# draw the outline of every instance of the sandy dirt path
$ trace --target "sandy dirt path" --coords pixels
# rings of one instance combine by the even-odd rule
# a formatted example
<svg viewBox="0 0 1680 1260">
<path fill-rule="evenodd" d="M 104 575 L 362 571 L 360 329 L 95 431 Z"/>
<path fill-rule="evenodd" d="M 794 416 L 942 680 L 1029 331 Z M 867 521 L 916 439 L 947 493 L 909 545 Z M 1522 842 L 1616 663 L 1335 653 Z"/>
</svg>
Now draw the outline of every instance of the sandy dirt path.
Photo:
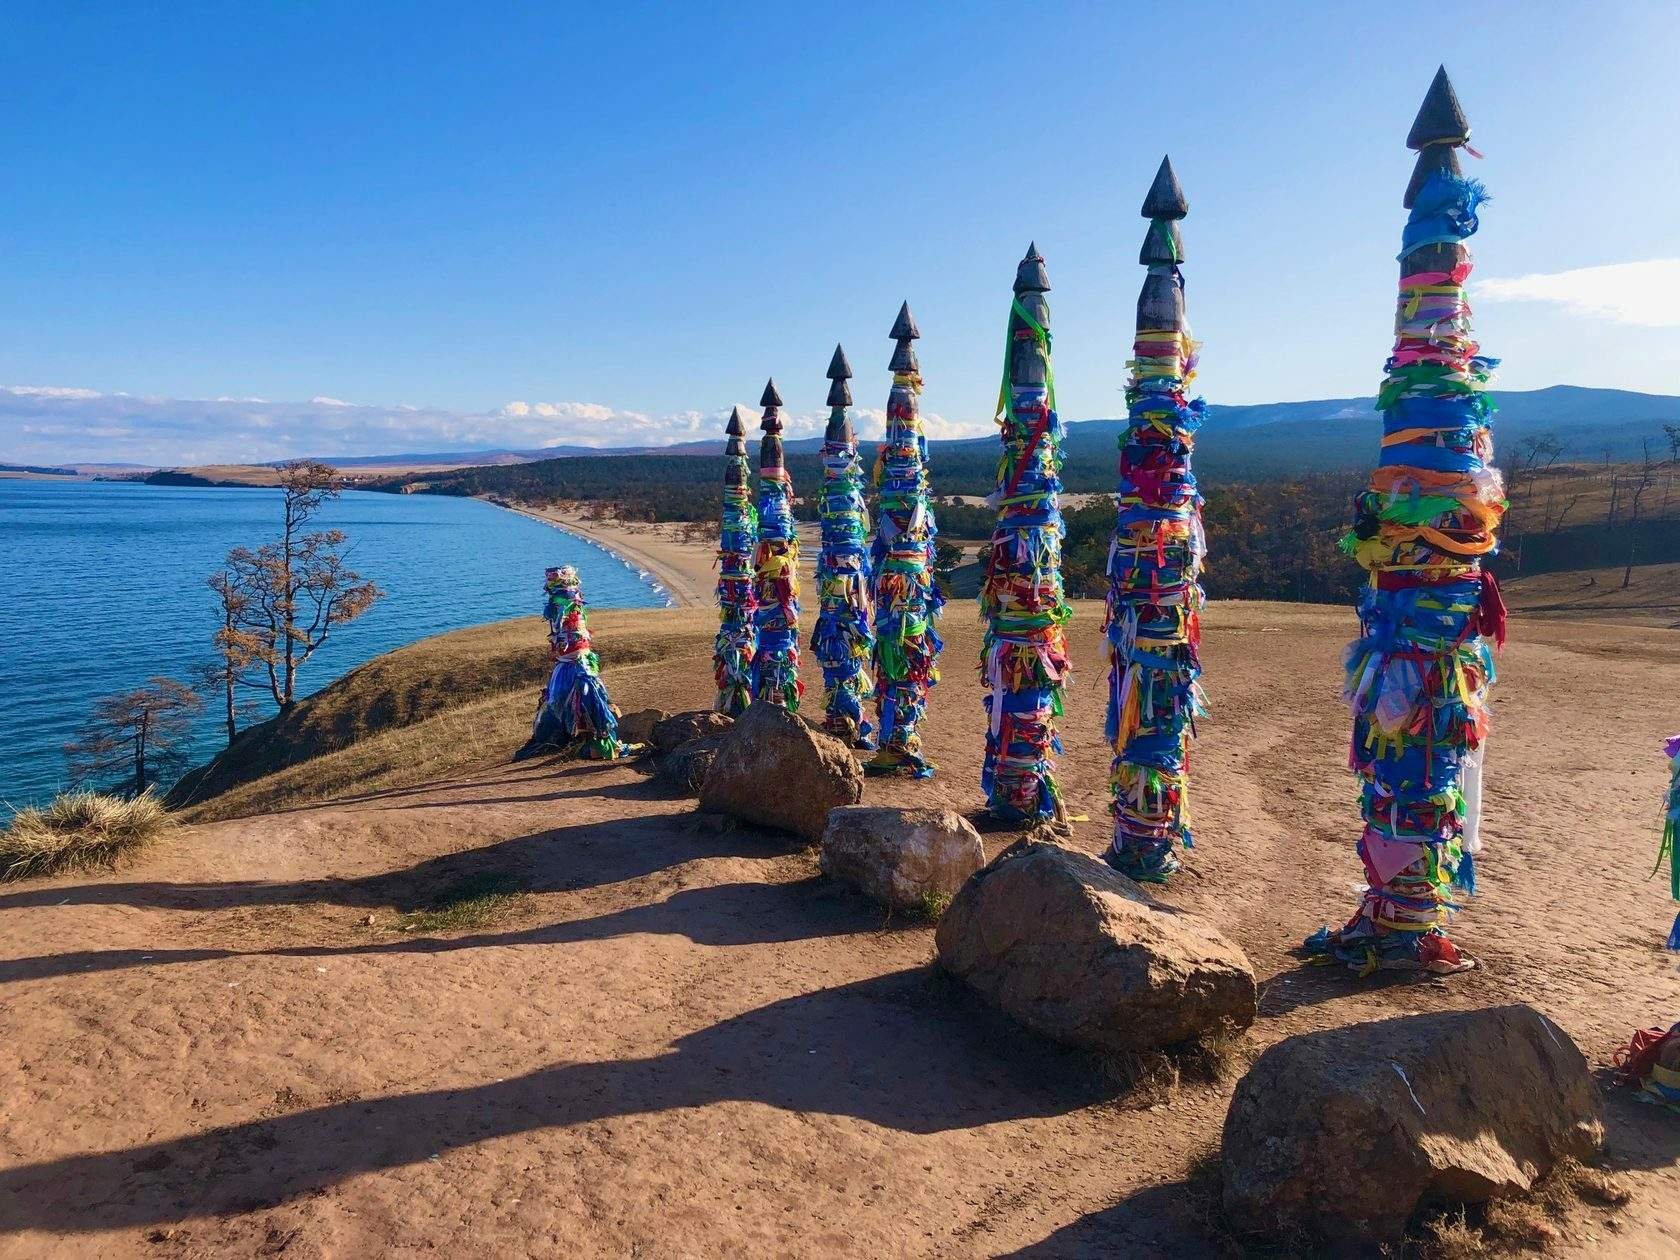
<svg viewBox="0 0 1680 1260">
<path fill-rule="evenodd" d="M 818 877 L 811 853 L 769 834 L 713 827 L 630 766 L 524 764 L 287 813 L 190 828 L 126 871 L 0 888 L 0 1257 L 254 1255 L 653 1256 L 1203 1256 L 1221 1247 L 1185 1177 L 1216 1145 L 1230 1087 L 1187 1084 L 1169 1097 L 1118 1095 L 1084 1059 L 1052 1049 L 985 1010 L 933 970 L 931 929 L 898 922 Z M 1600 1066 L 1634 1026 L 1680 1019 L 1680 982 L 1659 944 L 1673 909 L 1650 871 L 1664 774 L 1656 740 L 1680 724 L 1680 651 L 1673 631 L 1519 620 L 1495 708 L 1480 894 L 1457 933 L 1486 969 L 1448 982 L 1360 983 L 1339 972 L 1299 969 L 1289 947 L 1353 907 L 1355 806 L 1335 671 L 1351 616 L 1338 609 L 1231 603 L 1211 609 L 1205 659 L 1215 710 L 1196 753 L 1197 848 L 1169 900 L 1213 917 L 1248 950 L 1263 989 L 1256 1047 L 1292 1033 L 1414 1011 L 1530 1000 L 1565 1027 Z M 1611 1158 L 1638 1194 L 1613 1224 L 1583 1216 L 1548 1255 L 1674 1256 L 1680 1249 L 1680 1123 L 1611 1092 Z M 930 784 L 870 783 L 867 800 L 979 806 L 978 628 L 961 606 L 948 618 L 945 680 L 934 695 L 928 744 L 942 774 Z M 1079 606 L 1063 775 L 1083 849 L 1104 843 L 1100 611 Z M 394 918 L 464 878 L 502 874 L 525 891 L 503 919 L 462 935 L 397 932 Z M 706 642 L 686 657 L 608 677 L 620 705 L 700 706 L 709 697 Z"/>
</svg>

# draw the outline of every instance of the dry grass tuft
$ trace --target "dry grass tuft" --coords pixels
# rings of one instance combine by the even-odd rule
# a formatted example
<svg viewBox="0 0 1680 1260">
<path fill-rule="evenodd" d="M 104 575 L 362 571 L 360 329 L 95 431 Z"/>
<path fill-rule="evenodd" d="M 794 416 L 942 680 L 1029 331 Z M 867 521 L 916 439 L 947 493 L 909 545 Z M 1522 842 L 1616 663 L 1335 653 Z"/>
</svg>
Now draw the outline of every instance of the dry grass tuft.
<svg viewBox="0 0 1680 1260">
<path fill-rule="evenodd" d="M 62 794 L 44 808 L 28 807 L 19 811 L 0 835 L 0 882 L 96 868 L 113 869 L 118 860 L 146 846 L 174 825 L 160 801 L 149 793 L 130 800 L 86 790 Z"/>
<path fill-rule="evenodd" d="M 1450 1209 L 1424 1218 L 1418 1225 L 1419 1237 L 1413 1253 L 1422 1260 L 1469 1260 L 1544 1249 L 1564 1236 L 1566 1224 L 1587 1205 L 1605 1210 L 1624 1206 L 1632 1196 L 1617 1177 L 1565 1158 L 1526 1195 L 1494 1200 L 1478 1207 Z"/>
<path fill-rule="evenodd" d="M 394 926 L 398 932 L 428 934 L 472 929 L 487 926 L 507 916 L 521 898 L 517 881 L 506 875 L 491 873 L 469 877 L 438 892 L 428 908 L 403 914 Z"/>
<path fill-rule="evenodd" d="M 1102 1062 L 1105 1075 L 1128 1094 L 1125 1105 L 1130 1108 L 1143 1108 L 1170 1103 L 1183 1084 L 1228 1085 L 1241 1076 L 1253 1059 L 1254 1049 L 1241 1028 L 1228 1025 L 1203 1038 L 1169 1049 L 1103 1056 Z"/>
</svg>

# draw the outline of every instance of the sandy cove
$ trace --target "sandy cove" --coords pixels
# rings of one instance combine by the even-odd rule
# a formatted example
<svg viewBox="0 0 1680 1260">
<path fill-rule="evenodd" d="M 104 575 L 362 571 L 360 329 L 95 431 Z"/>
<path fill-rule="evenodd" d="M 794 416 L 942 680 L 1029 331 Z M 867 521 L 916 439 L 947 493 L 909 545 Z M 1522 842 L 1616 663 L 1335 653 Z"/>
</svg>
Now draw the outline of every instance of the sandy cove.
<svg viewBox="0 0 1680 1260">
<path fill-rule="evenodd" d="M 899 921 L 819 876 L 811 851 L 782 837 L 711 825 L 631 764 L 514 764 L 287 812 L 188 828 L 124 871 L 0 887 L 0 1258 L 379 1255 L 1096 1257 L 1230 1254 L 1210 1224 L 1192 1169 L 1216 1147 L 1231 1086 L 1184 1085 L 1170 1096 L 1120 1096 L 1072 1057 L 993 1016 L 932 968 L 932 929 Z M 1485 969 L 1447 981 L 1357 981 L 1341 970 L 1301 968 L 1290 948 L 1355 905 L 1357 812 L 1337 666 L 1353 620 L 1345 608 L 1224 603 L 1208 609 L 1205 656 L 1214 709 L 1194 755 L 1198 845 L 1166 899 L 1212 919 L 1247 950 L 1262 985 L 1255 1048 L 1294 1033 L 1414 1012 L 1530 1001 L 1570 1032 L 1601 1072 L 1633 1028 L 1676 1018 L 1680 987 L 1660 944 L 1672 913 L 1662 882 L 1649 880 L 1680 661 L 1672 631 L 1518 618 L 1503 658 L 1489 753 L 1481 890 L 1455 934 Z M 1547 1256 L 1680 1254 L 1680 1130 L 1670 1115 L 1607 1089 L 1611 1161 L 1636 1192 L 1627 1209 L 1572 1218 Z M 978 622 L 954 608 L 926 740 L 941 775 L 930 783 L 868 782 L 866 801 L 979 808 Z M 1101 606 L 1078 605 L 1060 777 L 1079 823 L 1072 842 L 1093 853 L 1106 841 Z M 695 609 L 611 615 L 617 635 L 645 616 L 688 627 L 694 642 L 671 659 L 608 671 L 621 706 L 702 707 L 710 698 L 710 616 Z M 395 918 L 463 878 L 513 879 L 524 892 L 502 919 L 462 934 L 403 934 Z"/>
<path fill-rule="evenodd" d="M 705 540 L 690 536 L 691 526 L 682 524 L 630 522 L 614 519 L 585 519 L 581 505 L 544 507 L 497 504 L 561 529 L 597 546 L 635 568 L 644 570 L 666 590 L 676 607 L 710 606 L 714 599 L 715 573 L 715 525 L 704 526 Z M 821 536 L 816 524 L 802 521 L 798 526 L 801 545 L 801 571 L 807 589 L 814 583 L 816 558 Z"/>
</svg>

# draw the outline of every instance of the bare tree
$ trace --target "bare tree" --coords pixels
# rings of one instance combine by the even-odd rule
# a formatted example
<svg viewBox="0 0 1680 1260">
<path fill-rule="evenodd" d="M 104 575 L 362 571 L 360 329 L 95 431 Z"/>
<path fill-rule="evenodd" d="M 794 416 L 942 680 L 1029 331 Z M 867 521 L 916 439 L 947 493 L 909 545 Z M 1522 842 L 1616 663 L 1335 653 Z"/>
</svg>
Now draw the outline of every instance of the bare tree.
<svg viewBox="0 0 1680 1260">
<path fill-rule="evenodd" d="M 190 686 L 170 678 L 154 676 L 141 688 L 97 699 L 76 740 L 63 745 L 73 786 L 80 787 L 116 774 L 116 789 L 137 796 L 156 785 L 164 775 L 184 768 L 192 717 L 203 708 L 201 699 Z"/>
<path fill-rule="evenodd" d="M 324 502 L 338 495 L 341 483 L 334 469 L 316 461 L 297 461 L 282 468 L 283 512 L 281 538 L 256 548 L 238 547 L 229 552 L 223 570 L 239 598 L 229 626 L 224 600 L 223 661 L 245 661 L 244 669 L 260 668 L 274 702 L 283 712 L 296 703 L 297 673 L 326 641 L 334 628 L 362 616 L 385 592 L 347 566 L 344 545 L 348 538 L 340 529 L 305 531 L 309 520 Z M 210 578 L 213 589 L 222 575 Z"/>
<path fill-rule="evenodd" d="M 1665 520 L 1668 514 L 1669 502 L 1673 486 L 1676 465 L 1680 463 L 1680 423 L 1664 423 L 1663 430 L 1669 449 L 1668 469 L 1663 496 L 1661 513 Z"/>
<path fill-rule="evenodd" d="M 239 721 L 253 719 L 259 713 L 256 699 L 245 692 L 267 690 L 267 681 L 257 675 L 257 666 L 261 663 L 263 641 L 241 626 L 250 604 L 250 597 L 241 585 L 233 569 L 223 568 L 207 578 L 207 584 L 217 596 L 222 616 L 221 624 L 213 636 L 214 658 L 195 669 L 195 683 L 204 694 L 220 697 L 227 741 L 230 745 L 237 734 Z"/>
<path fill-rule="evenodd" d="M 1656 463 L 1652 460 L 1649 439 L 1643 439 L 1642 444 L 1642 460 L 1635 480 L 1631 480 L 1632 494 L 1629 507 L 1628 552 L 1620 589 L 1625 589 L 1631 584 L 1631 574 L 1635 563 L 1640 519 L 1640 504 L 1645 493 L 1656 481 Z"/>
</svg>

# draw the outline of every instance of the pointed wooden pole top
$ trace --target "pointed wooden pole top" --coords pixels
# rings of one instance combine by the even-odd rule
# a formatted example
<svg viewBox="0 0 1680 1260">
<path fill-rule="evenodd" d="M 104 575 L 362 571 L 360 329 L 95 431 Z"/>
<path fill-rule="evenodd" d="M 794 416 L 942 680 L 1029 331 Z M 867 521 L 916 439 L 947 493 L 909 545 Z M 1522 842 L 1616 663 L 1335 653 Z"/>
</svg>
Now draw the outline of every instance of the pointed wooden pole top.
<svg viewBox="0 0 1680 1260">
<path fill-rule="evenodd" d="M 1421 150 L 1432 145 L 1445 144 L 1459 147 L 1469 139 L 1470 127 L 1443 64 L 1437 71 L 1407 136 L 1407 148 Z"/>
<path fill-rule="evenodd" d="M 1189 205 L 1168 156 L 1163 156 L 1162 160 L 1142 206 L 1141 213 L 1143 217 L 1161 220 L 1180 220 L 1189 213 Z"/>
</svg>

